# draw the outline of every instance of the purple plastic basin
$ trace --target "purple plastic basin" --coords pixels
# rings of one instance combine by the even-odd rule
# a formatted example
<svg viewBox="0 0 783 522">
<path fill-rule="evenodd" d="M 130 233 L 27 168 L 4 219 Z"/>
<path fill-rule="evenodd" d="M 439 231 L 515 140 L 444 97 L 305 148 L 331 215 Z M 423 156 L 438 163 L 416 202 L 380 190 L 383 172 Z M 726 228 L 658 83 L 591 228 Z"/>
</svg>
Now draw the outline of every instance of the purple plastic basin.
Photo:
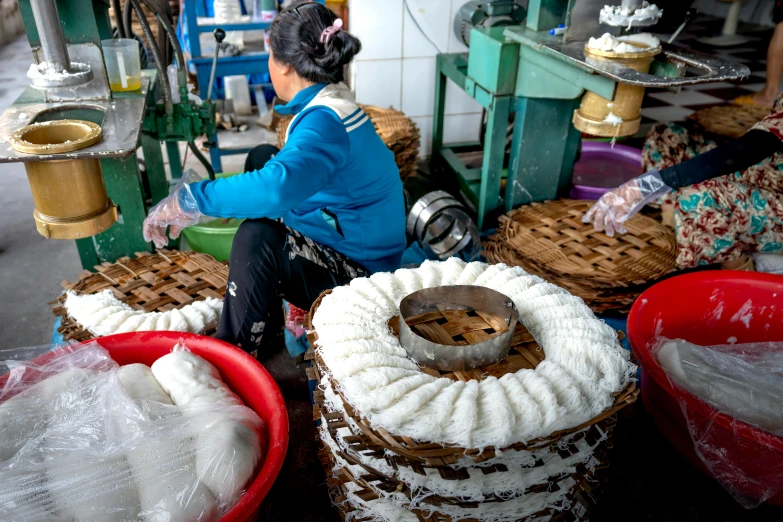
<svg viewBox="0 0 783 522">
<path fill-rule="evenodd" d="M 642 155 L 641 150 L 624 145 L 616 144 L 612 147 L 610 143 L 583 141 L 581 157 L 574 167 L 572 186 L 570 193 L 571 199 L 597 200 L 607 191 L 641 174 Z"/>
</svg>

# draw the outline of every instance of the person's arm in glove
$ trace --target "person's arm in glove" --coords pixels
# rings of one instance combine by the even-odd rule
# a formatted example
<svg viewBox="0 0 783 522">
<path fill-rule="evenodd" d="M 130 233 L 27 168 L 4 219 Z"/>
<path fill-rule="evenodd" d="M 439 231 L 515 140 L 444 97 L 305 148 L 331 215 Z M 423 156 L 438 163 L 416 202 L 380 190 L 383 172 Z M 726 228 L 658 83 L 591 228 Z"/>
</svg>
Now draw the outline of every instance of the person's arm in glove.
<svg viewBox="0 0 783 522">
<path fill-rule="evenodd" d="M 616 231 L 622 234 L 626 232 L 623 224 L 634 215 L 643 207 L 659 198 L 673 189 L 664 183 L 660 173 L 656 170 L 652 170 L 639 177 L 633 179 L 612 190 L 605 193 L 589 210 L 583 217 L 583 222 L 588 223 L 592 222 L 596 231 L 603 232 L 612 237 Z"/>
<path fill-rule="evenodd" d="M 157 248 L 163 248 L 168 242 L 166 235 L 166 228 L 169 227 L 169 236 L 175 240 L 180 234 L 183 228 L 197 224 L 202 215 L 188 185 L 202 180 L 193 170 L 188 170 L 181 178 L 178 184 L 172 193 L 150 209 L 148 215 L 143 224 L 143 236 L 145 241 L 152 241 Z"/>
<path fill-rule="evenodd" d="M 752 130 L 740 138 L 682 163 L 659 171 L 654 169 L 625 183 L 619 187 L 604 194 L 583 217 L 583 222 L 587 223 L 592 222 L 596 230 L 603 231 L 609 236 L 613 236 L 615 231 L 625 233 L 624 223 L 645 206 L 672 190 L 747 169 L 779 151 L 783 151 L 783 142 L 771 133 L 760 130 Z"/>
</svg>

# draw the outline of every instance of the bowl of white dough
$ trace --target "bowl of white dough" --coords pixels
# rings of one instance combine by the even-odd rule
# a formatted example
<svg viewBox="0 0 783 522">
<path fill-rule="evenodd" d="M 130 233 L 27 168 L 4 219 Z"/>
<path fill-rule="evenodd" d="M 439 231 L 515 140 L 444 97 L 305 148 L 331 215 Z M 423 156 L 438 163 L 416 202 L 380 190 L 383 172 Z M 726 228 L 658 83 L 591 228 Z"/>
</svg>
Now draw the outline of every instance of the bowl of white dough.
<svg viewBox="0 0 783 522">
<path fill-rule="evenodd" d="M 280 471 L 288 446 L 288 417 L 278 385 L 261 364 L 240 349 L 210 337 L 171 331 L 150 331 L 119 334 L 61 346 L 39 356 L 0 362 L 0 520 L 30 521 L 37 520 L 165 520 L 169 522 L 235 522 L 256 520 L 263 500 Z"/>
</svg>

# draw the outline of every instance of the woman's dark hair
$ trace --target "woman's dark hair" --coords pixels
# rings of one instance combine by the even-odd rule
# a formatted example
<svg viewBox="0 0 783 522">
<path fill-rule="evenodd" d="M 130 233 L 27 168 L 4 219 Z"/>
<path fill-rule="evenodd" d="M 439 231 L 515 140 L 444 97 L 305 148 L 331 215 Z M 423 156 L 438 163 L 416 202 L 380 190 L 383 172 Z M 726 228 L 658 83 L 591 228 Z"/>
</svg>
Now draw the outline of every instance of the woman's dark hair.
<svg viewBox="0 0 783 522">
<path fill-rule="evenodd" d="M 314 2 L 301 2 L 279 13 L 272 24 L 270 36 L 270 43 L 275 61 L 293 67 L 299 76 L 315 83 L 338 83 L 344 80 L 344 68 L 362 48 L 359 40 L 343 30 L 336 31 L 325 44 L 320 42 L 323 31 L 334 24 L 337 16 L 322 4 Z"/>
</svg>

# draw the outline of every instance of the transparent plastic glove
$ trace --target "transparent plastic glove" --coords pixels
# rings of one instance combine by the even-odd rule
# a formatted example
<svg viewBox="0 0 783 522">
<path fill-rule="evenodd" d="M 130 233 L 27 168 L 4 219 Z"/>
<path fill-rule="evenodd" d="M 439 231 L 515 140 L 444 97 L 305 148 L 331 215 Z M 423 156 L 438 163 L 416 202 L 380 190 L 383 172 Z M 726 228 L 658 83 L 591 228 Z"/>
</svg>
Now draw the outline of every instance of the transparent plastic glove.
<svg viewBox="0 0 783 522">
<path fill-rule="evenodd" d="M 659 172 L 653 169 L 640 176 L 629 181 L 617 188 L 607 192 L 595 203 L 583 217 L 583 223 L 593 223 L 596 230 L 605 232 L 609 237 L 613 236 L 616 231 L 622 234 L 627 232 L 623 224 L 646 205 L 656 200 L 673 189 L 664 183 Z"/>
<path fill-rule="evenodd" d="M 161 201 L 151 209 L 143 224 L 143 236 L 145 241 L 152 241 L 157 248 L 163 248 L 168 242 L 166 235 L 166 228 L 169 227 L 169 236 L 175 240 L 180 234 L 183 228 L 197 224 L 202 214 L 199 210 L 197 203 L 190 190 L 189 184 L 203 180 L 202 178 L 192 170 L 188 170 L 183 175 L 172 193 Z"/>
</svg>

